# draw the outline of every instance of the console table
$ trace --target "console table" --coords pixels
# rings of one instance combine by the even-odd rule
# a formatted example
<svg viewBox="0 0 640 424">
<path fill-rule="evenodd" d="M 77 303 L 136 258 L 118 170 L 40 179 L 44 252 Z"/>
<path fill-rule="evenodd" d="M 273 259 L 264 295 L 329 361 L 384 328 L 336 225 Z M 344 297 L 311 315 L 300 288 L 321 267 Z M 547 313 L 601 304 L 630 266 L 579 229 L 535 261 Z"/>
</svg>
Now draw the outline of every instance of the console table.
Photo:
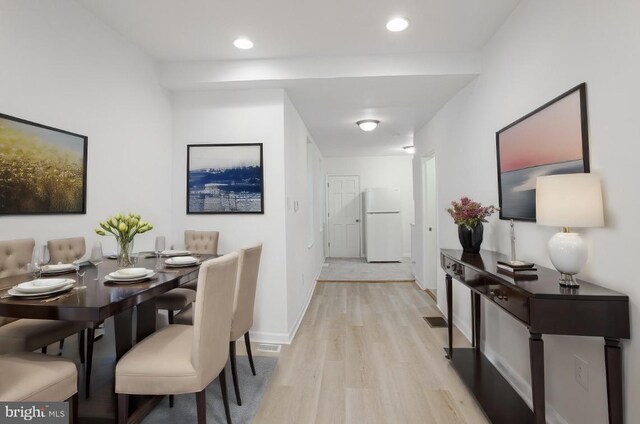
<svg viewBox="0 0 640 424">
<path fill-rule="evenodd" d="M 561 287 L 558 283 L 560 274 L 556 271 L 536 265 L 537 271 L 536 276 L 522 276 L 514 277 L 497 271 L 497 260 L 507 261 L 508 257 L 497 252 L 483 251 L 478 254 L 464 253 L 460 250 L 442 250 L 441 265 L 446 274 L 446 285 L 448 332 L 448 347 L 445 351 L 454 368 L 478 401 L 492 423 L 526 423 L 545 424 L 544 344 L 542 334 L 548 334 L 604 337 L 604 344 L 609 424 L 623 424 L 623 394 L 622 357 L 620 339 L 630 338 L 629 305 L 628 296 L 585 281 L 578 280 L 580 286 L 577 290 Z M 529 345 L 532 388 L 533 412 L 498 371 L 486 358 L 480 349 L 481 296 L 499 307 L 528 328 L 530 334 Z M 453 348 L 452 326 L 453 322 L 452 312 L 453 308 L 452 283 L 454 278 L 471 290 L 472 323 L 472 348 Z"/>
</svg>

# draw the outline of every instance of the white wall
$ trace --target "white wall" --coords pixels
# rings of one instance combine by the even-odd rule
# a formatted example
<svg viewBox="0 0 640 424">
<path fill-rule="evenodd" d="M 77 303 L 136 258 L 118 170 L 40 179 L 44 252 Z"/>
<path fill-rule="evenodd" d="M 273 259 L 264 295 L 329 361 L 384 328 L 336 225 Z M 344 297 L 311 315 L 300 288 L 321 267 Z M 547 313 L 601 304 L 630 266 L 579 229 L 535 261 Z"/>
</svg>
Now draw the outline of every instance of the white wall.
<svg viewBox="0 0 640 424">
<path fill-rule="evenodd" d="M 640 323 L 638 317 L 640 286 L 633 278 L 640 230 L 637 224 L 640 196 L 634 176 L 640 148 L 637 142 L 640 126 L 637 116 L 640 83 L 637 76 L 640 69 L 640 30 L 636 20 L 640 13 L 640 2 L 628 0 L 605 2 L 594 0 L 524 0 L 484 49 L 482 74 L 446 105 L 428 125 L 416 134 L 417 158 L 432 150 L 436 151 L 438 164 L 439 242 L 441 248 L 458 248 L 456 229 L 444 209 L 451 200 L 467 195 L 484 203 L 498 204 L 494 132 L 581 82 L 587 82 L 591 164 L 592 171 L 602 177 L 606 209 L 606 227 L 582 231 L 591 249 L 589 263 L 580 276 L 630 295 L 632 340 L 623 342 L 625 383 L 625 422 L 640 422 L 640 405 L 636 400 L 640 387 Z M 607 422 L 603 339 L 556 336 L 545 336 L 546 388 L 550 422 L 597 424 Z M 528 330 L 493 306 L 483 302 L 483 348 L 513 383 L 529 397 Z M 536 226 L 532 223 L 517 223 L 519 257 L 550 267 L 545 243 L 557 229 Z M 484 248 L 509 252 L 508 223 L 494 220 L 485 230 Z M 470 325 L 468 293 L 455 284 L 455 323 L 468 334 Z M 574 379 L 574 357 L 575 353 L 589 362 L 589 388 L 586 392 Z M 438 296 L 441 307 L 445 309 L 443 284 L 444 276 L 440 271 Z M 415 175 L 416 207 L 421 204 L 421 181 Z"/>
<path fill-rule="evenodd" d="M 254 315 L 255 319 L 252 335 L 255 340 L 285 341 L 288 337 L 287 314 L 286 270 L 285 259 L 286 253 L 285 222 L 283 90 L 265 90 L 184 92 L 173 95 L 174 129 L 173 164 L 171 193 L 173 193 L 171 242 L 182 242 L 184 229 L 220 231 L 219 252 L 226 253 L 257 241 L 263 241 L 263 248 Z M 263 143 L 264 189 L 264 215 L 187 215 L 185 202 L 186 196 L 186 172 L 187 144 L 252 143 Z"/>
<path fill-rule="evenodd" d="M 287 300 L 288 331 L 291 336 L 302 319 L 324 260 L 322 241 L 321 222 L 325 204 L 321 201 L 324 184 L 324 178 L 320 164 L 322 158 L 319 151 L 313 142 L 304 123 L 286 94 L 284 100 L 285 183 L 286 209 L 286 220 Z M 308 199 L 308 163 L 307 156 L 309 149 L 312 155 L 311 162 L 313 181 L 314 214 L 313 237 L 309 236 L 309 221 L 310 207 Z M 314 241 L 310 243 L 312 237 Z"/>
<path fill-rule="evenodd" d="M 390 187 L 399 187 L 401 192 L 402 200 L 401 208 L 403 245 L 403 256 L 411 257 L 411 235 L 410 224 L 414 219 L 412 167 L 412 156 L 404 156 L 370 157 L 329 157 L 324 159 L 324 170 L 327 175 L 360 175 L 360 190 L 364 192 L 367 188 Z M 364 241 L 364 228 L 362 228 L 362 237 Z M 328 248 L 325 242 L 325 250 Z M 361 245 L 361 252 L 364 250 Z M 362 202 L 362 197 L 358 200 Z"/>
<path fill-rule="evenodd" d="M 85 235 L 90 249 L 92 240 L 102 240 L 106 249 L 116 248 L 113 240 L 97 236 L 93 231 L 99 221 L 118 211 L 135 211 L 154 224 L 157 231 L 169 231 L 170 196 L 166 196 L 170 188 L 170 151 L 171 117 L 169 101 L 164 90 L 159 86 L 154 66 L 149 59 L 74 1 L 64 0 L 37 1 L 31 0 L 3 0 L 0 7 L 0 112 L 88 136 L 87 215 L 0 217 L 0 239 L 34 237 L 39 244 L 45 244 L 47 239 Z M 155 231 L 136 238 L 136 249 L 152 248 Z"/>
</svg>

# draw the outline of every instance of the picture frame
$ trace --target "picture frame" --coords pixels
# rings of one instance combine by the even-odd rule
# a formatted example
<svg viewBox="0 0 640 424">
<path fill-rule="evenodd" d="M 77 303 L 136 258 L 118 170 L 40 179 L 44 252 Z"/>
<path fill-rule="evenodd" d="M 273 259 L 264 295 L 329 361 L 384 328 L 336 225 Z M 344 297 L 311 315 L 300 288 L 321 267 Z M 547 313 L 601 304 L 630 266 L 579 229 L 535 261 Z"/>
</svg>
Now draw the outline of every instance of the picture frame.
<svg viewBox="0 0 640 424">
<path fill-rule="evenodd" d="M 581 83 L 496 132 L 497 171 L 500 213 L 500 219 L 535 222 L 535 184 L 537 176 L 560 174 L 590 172 L 587 106 L 586 99 L 586 83 Z"/>
<path fill-rule="evenodd" d="M 226 144 L 187 144 L 186 210 L 187 214 L 264 214 L 264 186 L 263 143 L 230 143 Z"/>
<path fill-rule="evenodd" d="M 88 137 L 83 135 L 0 113 L 0 215 L 45 215 L 68 214 L 86 214 L 87 176 L 87 157 Z"/>
</svg>

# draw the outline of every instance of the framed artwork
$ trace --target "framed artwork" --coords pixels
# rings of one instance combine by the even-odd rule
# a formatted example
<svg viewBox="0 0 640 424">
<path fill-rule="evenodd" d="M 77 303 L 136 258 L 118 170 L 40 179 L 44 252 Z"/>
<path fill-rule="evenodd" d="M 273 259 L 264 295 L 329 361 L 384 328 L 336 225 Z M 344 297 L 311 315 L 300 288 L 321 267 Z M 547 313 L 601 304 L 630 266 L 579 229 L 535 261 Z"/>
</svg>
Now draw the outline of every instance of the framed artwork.
<svg viewBox="0 0 640 424">
<path fill-rule="evenodd" d="M 0 215 L 68 214 L 86 214 L 87 146 L 88 137 L 6 115 L 0 113 Z"/>
<path fill-rule="evenodd" d="M 496 137 L 497 165 L 500 213 L 500 219 L 509 219 L 527 221 L 535 221 L 536 177 L 547 175 L 589 172 L 589 148 L 587 123 L 586 84 L 582 83 L 497 132 Z"/>
<path fill-rule="evenodd" d="M 187 146 L 187 214 L 264 214 L 263 143 L 248 144 L 193 144 Z"/>
</svg>

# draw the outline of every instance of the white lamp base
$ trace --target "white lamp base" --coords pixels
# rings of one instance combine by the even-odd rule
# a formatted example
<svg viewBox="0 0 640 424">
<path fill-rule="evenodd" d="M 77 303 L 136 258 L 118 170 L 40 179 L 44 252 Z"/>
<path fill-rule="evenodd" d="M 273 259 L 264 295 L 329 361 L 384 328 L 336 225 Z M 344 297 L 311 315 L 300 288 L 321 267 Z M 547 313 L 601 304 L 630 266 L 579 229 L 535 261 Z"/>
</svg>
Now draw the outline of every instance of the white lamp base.
<svg viewBox="0 0 640 424">
<path fill-rule="evenodd" d="M 548 245 L 550 259 L 554 266 L 561 274 L 560 285 L 568 287 L 579 287 L 579 284 L 574 280 L 574 275 L 580 272 L 587 260 L 587 247 L 579 234 L 570 232 L 559 232 L 550 239 Z"/>
</svg>

